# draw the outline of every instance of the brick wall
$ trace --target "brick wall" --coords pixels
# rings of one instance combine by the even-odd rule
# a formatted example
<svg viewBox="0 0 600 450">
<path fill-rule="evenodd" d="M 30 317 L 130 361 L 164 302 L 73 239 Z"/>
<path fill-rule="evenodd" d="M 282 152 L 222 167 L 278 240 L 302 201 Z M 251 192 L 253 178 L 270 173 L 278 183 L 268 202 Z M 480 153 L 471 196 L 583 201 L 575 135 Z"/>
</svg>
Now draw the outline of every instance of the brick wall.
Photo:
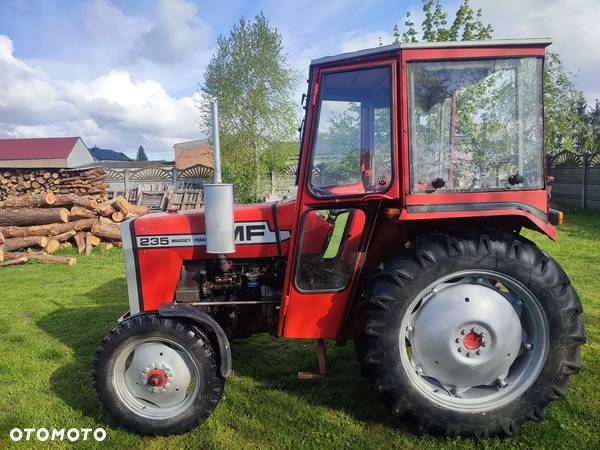
<svg viewBox="0 0 600 450">
<path fill-rule="evenodd" d="M 207 141 L 193 141 L 174 145 L 175 153 L 175 165 L 177 169 L 181 170 L 198 164 L 202 164 L 209 167 L 213 167 L 212 147 Z"/>
</svg>

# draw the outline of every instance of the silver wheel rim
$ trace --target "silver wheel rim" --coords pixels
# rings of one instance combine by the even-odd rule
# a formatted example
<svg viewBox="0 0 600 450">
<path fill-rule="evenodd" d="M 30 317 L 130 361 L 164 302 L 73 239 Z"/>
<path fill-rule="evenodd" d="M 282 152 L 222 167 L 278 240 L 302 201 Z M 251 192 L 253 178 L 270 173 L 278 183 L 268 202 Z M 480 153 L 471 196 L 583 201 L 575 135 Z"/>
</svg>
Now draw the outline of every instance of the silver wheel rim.
<svg viewBox="0 0 600 450">
<path fill-rule="evenodd" d="M 485 412 L 501 407 L 519 397 L 535 382 L 546 360 L 549 346 L 549 327 L 541 304 L 525 286 L 513 278 L 497 272 L 482 270 L 465 270 L 448 275 L 427 286 L 409 306 L 401 324 L 399 340 L 402 364 L 411 382 L 419 392 L 439 406 L 463 412 Z"/>
<path fill-rule="evenodd" d="M 162 420 L 171 418 L 187 410 L 198 396 L 200 391 L 200 375 L 197 366 L 186 350 L 180 345 L 168 339 L 162 338 L 145 338 L 136 340 L 126 345 L 116 358 L 113 373 L 113 384 L 118 397 L 127 408 L 137 415 L 149 419 Z"/>
</svg>

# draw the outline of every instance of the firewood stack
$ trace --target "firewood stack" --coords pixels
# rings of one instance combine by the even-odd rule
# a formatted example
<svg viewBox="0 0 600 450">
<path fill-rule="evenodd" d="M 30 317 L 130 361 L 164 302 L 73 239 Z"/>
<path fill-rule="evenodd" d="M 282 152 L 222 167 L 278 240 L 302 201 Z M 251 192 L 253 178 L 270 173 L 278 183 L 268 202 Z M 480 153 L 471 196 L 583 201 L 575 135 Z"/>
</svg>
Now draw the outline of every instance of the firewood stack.
<svg viewBox="0 0 600 450">
<path fill-rule="evenodd" d="M 0 266 L 19 264 L 31 260 L 49 263 L 75 264 L 77 258 L 53 255 L 59 248 L 75 247 L 78 253 L 90 255 L 95 247 L 108 250 L 115 246 L 121 247 L 120 222 L 148 213 L 146 207 L 130 204 L 123 196 L 118 196 L 113 199 L 99 202 L 94 198 L 73 193 L 61 193 L 43 192 L 20 195 L 5 196 L 0 202 Z"/>
<path fill-rule="evenodd" d="M 18 195 L 47 193 L 51 192 L 55 194 L 74 194 L 86 197 L 100 202 L 108 200 L 106 177 L 106 169 L 100 167 L 84 170 L 46 169 L 0 169 L 0 201 L 5 200 L 9 197 Z"/>
</svg>

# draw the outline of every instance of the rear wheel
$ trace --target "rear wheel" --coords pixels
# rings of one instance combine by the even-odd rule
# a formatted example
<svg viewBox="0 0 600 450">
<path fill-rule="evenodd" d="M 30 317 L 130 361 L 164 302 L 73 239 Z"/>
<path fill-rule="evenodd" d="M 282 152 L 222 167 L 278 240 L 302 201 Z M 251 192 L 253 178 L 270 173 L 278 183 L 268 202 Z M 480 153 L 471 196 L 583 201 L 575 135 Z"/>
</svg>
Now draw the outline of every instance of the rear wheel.
<svg viewBox="0 0 600 450">
<path fill-rule="evenodd" d="M 580 302 L 566 275 L 554 260 L 523 238 L 491 230 L 487 233 L 473 232 L 467 236 L 436 234 L 420 238 L 403 254 L 384 263 L 371 279 L 365 291 L 359 322 L 357 353 L 363 371 L 381 398 L 389 404 L 394 412 L 405 415 L 416 422 L 420 429 L 448 435 L 470 435 L 515 434 L 526 419 L 541 420 L 545 415 L 548 402 L 565 397 L 569 375 L 578 371 L 581 365 L 579 347 L 585 340 Z"/>
<path fill-rule="evenodd" d="M 95 387 L 104 406 L 119 423 L 137 432 L 147 434 L 175 434 L 189 431 L 207 418 L 219 401 L 224 385 L 224 379 L 220 377 L 214 353 L 209 340 L 198 330 L 186 323 L 176 320 L 160 318 L 153 314 L 132 317 L 118 324 L 104 339 L 96 355 L 93 366 L 93 378 Z"/>
</svg>

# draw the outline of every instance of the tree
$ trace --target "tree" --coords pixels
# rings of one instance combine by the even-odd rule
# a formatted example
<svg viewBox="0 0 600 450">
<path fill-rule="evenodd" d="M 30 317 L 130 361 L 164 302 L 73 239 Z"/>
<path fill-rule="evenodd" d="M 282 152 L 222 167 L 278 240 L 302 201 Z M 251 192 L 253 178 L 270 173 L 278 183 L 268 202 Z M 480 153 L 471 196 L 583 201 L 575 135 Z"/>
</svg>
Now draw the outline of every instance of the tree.
<svg viewBox="0 0 600 450">
<path fill-rule="evenodd" d="M 587 151 L 592 151 L 595 143 L 593 128 L 586 112 L 587 105 L 582 91 L 578 89 L 572 80 L 574 75 L 565 68 L 558 54 L 549 52 L 546 58 L 544 76 L 544 99 L 545 127 L 544 140 L 546 151 L 550 154 L 554 154 L 564 150 L 579 153 Z"/>
<path fill-rule="evenodd" d="M 588 108 L 583 93 L 574 83 L 574 74 L 566 69 L 557 53 L 548 52 L 544 68 L 544 142 L 546 150 L 550 155 L 565 150 L 578 153 L 597 151 L 600 146 L 600 102 L 596 101 L 594 108 Z M 424 16 L 421 26 L 422 31 L 421 35 L 416 31 L 409 11 L 406 13 L 402 38 L 403 43 L 419 42 L 419 38 L 424 41 L 449 41 L 482 40 L 491 39 L 493 31 L 491 24 L 482 22 L 482 9 L 474 11 L 467 0 L 463 0 L 456 12 L 454 19 L 448 28 L 448 16 L 439 0 L 422 0 L 422 9 Z M 400 29 L 396 23 L 393 30 L 394 42 L 400 42 Z"/>
<path fill-rule="evenodd" d="M 297 124 L 297 113 L 293 100 L 298 78 L 288 64 L 288 60 L 279 31 L 270 24 L 261 12 L 249 22 L 242 17 L 227 36 L 220 35 L 217 40 L 216 51 L 205 72 L 201 90 L 205 95 L 199 105 L 202 118 L 202 126 L 208 135 L 210 128 L 209 97 L 218 98 L 220 128 L 223 157 L 223 175 L 226 180 L 235 184 L 236 200 L 245 202 L 260 201 L 266 192 L 261 181 L 287 164 L 292 156 L 289 143 L 294 141 Z"/>
<path fill-rule="evenodd" d="M 147 161 L 148 159 L 147 155 L 146 155 L 144 147 L 141 144 L 138 148 L 136 159 L 138 161 Z"/>
<path fill-rule="evenodd" d="M 422 31 L 420 40 L 428 42 L 443 41 L 476 40 L 482 40 L 491 39 L 493 29 L 491 25 L 482 23 L 482 10 L 473 11 L 468 0 L 463 0 L 457 10 L 452 24 L 448 27 L 448 13 L 444 10 L 440 0 L 422 0 L 422 9 L 424 16 L 421 26 Z M 402 35 L 402 43 L 419 42 L 419 33 L 415 30 L 410 11 L 407 11 L 404 23 L 404 31 Z M 400 42 L 400 31 L 397 23 L 393 30 L 394 42 Z"/>
</svg>

